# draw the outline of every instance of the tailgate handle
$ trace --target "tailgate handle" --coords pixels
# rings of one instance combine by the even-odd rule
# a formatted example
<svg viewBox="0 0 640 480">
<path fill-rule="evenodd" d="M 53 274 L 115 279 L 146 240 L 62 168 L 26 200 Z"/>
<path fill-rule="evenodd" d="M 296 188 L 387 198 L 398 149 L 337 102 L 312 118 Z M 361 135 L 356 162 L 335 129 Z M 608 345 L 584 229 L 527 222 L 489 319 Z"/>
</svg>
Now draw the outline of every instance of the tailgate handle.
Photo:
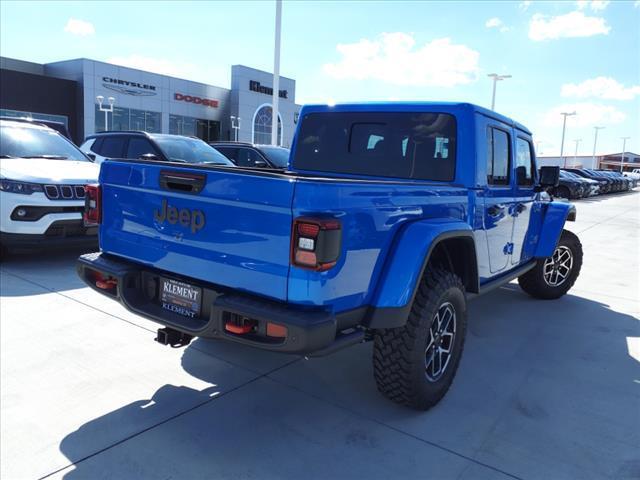
<svg viewBox="0 0 640 480">
<path fill-rule="evenodd" d="M 160 174 L 160 185 L 162 189 L 187 193 L 197 194 L 204 188 L 206 178 L 205 175 L 179 172 L 161 171 Z"/>
</svg>

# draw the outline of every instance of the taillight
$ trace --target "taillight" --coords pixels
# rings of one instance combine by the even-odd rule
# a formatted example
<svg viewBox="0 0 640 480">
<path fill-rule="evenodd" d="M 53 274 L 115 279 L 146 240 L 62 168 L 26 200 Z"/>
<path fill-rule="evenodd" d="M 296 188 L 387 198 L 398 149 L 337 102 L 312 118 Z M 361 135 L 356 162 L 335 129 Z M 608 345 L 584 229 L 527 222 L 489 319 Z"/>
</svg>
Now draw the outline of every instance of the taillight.
<svg viewBox="0 0 640 480">
<path fill-rule="evenodd" d="M 334 219 L 319 219 L 302 217 L 294 220 L 292 236 L 291 263 L 298 267 L 320 271 L 328 270 L 335 265 L 340 255 L 341 243 L 341 223 Z"/>
<path fill-rule="evenodd" d="M 101 187 L 97 184 L 85 185 L 85 203 L 84 214 L 83 216 L 85 225 L 95 225 L 101 223 Z"/>
</svg>

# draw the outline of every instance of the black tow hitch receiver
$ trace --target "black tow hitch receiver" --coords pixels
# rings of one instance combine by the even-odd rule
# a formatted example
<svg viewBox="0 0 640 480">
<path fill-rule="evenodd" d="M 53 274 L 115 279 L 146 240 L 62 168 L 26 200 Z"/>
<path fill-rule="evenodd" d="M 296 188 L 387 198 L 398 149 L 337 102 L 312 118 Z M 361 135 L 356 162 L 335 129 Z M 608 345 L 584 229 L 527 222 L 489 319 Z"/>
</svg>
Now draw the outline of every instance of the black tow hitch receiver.
<svg viewBox="0 0 640 480">
<path fill-rule="evenodd" d="M 174 329 L 168 328 L 161 328 L 163 329 L 158 329 L 157 334 L 155 341 L 163 345 L 169 345 L 173 348 L 179 348 L 188 345 L 193 338 L 193 336 L 179 331 Z"/>
</svg>

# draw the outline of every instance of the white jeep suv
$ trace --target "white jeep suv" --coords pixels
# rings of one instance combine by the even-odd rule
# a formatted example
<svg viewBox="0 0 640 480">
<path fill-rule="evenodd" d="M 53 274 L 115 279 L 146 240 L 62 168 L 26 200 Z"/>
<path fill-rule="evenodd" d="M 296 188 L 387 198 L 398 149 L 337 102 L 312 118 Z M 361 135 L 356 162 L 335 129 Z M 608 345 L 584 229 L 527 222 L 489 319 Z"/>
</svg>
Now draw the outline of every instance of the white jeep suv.
<svg viewBox="0 0 640 480">
<path fill-rule="evenodd" d="M 73 144 L 54 130 L 40 124 L 16 119 L 0 119 L 0 249 L 53 245 L 89 244 L 97 242 L 97 227 L 85 227 L 83 223 L 84 199 L 84 185 L 97 182 L 100 167 L 94 163 Z"/>
</svg>

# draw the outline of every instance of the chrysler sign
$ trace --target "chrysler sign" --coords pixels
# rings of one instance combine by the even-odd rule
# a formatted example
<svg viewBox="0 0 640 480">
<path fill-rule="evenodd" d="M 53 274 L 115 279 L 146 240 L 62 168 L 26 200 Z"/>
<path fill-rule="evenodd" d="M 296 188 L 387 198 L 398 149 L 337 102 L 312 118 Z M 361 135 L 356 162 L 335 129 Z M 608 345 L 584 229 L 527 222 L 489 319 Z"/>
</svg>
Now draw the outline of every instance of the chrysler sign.
<svg viewBox="0 0 640 480">
<path fill-rule="evenodd" d="M 203 98 L 197 96 L 181 94 L 182 93 L 174 93 L 174 99 L 178 101 L 182 101 L 199 105 L 201 105 L 213 108 L 217 108 L 219 104 L 218 100 Z"/>
<path fill-rule="evenodd" d="M 134 96 L 152 96 L 157 94 L 155 86 L 122 80 L 110 77 L 102 77 L 102 85 L 106 88 L 121 93 Z"/>
</svg>

